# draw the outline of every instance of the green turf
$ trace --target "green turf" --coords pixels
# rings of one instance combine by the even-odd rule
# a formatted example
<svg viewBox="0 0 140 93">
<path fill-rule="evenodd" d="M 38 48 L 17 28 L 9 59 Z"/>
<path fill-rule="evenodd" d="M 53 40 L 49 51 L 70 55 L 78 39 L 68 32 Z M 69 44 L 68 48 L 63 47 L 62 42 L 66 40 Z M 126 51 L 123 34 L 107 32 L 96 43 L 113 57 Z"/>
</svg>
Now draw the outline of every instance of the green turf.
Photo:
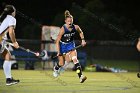
<svg viewBox="0 0 140 93">
<path fill-rule="evenodd" d="M 105 73 L 99 72 L 101 73 L 93 72 L 84 72 L 84 74 L 88 77 L 87 81 L 83 83 L 84 84 L 79 83 L 79 80 L 75 72 L 67 71 L 64 72 L 60 77 L 56 78 L 55 79 L 52 75 L 52 71 L 48 71 L 30 70 L 16 70 L 12 71 L 15 78 L 19 78 L 21 81 L 19 84 L 10 86 L 6 86 L 5 84 L 5 80 L 2 69 L 1 71 L 0 69 L 0 93 L 139 93 L 140 91 L 140 78 L 138 78 L 136 77 L 136 73 Z"/>
<path fill-rule="evenodd" d="M 140 65 L 139 61 L 134 61 L 130 60 L 132 61 L 128 60 L 93 60 L 92 64 L 99 64 L 104 66 L 117 68 L 124 69 L 130 71 L 139 71 Z M 90 63 L 91 63 L 91 62 L 90 61 Z"/>
<path fill-rule="evenodd" d="M 106 60 L 96 59 L 94 60 L 87 60 L 87 65 L 88 67 L 93 64 L 99 64 L 103 66 L 111 67 L 118 68 L 122 69 L 127 70 L 130 72 L 132 72 L 139 71 L 140 69 L 140 62 L 139 61 L 129 60 Z M 35 69 L 39 69 L 42 68 L 41 62 L 35 62 L 34 65 Z M 22 67 L 22 70 L 25 66 L 25 62 L 23 61 L 20 61 L 18 62 L 20 70 Z"/>
</svg>

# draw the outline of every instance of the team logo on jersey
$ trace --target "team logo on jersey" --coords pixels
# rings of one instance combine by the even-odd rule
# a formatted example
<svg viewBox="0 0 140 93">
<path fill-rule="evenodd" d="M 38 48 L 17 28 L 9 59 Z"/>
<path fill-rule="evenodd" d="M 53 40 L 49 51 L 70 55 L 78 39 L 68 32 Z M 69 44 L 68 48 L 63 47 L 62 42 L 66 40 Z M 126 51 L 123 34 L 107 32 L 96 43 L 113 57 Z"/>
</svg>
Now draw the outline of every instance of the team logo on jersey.
<svg viewBox="0 0 140 93">
<path fill-rule="evenodd" d="M 72 33 L 64 34 L 64 37 L 69 37 L 74 36 L 75 32 Z"/>
</svg>

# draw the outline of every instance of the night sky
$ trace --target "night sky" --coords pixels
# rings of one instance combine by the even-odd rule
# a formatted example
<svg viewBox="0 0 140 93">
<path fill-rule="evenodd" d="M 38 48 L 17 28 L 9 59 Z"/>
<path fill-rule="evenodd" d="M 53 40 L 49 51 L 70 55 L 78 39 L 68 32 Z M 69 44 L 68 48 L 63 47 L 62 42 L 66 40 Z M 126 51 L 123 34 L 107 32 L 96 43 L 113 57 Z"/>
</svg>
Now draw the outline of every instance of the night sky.
<svg viewBox="0 0 140 93">
<path fill-rule="evenodd" d="M 53 19 L 54 15 L 60 12 L 64 12 L 66 9 L 70 9 L 72 5 L 73 1 L 74 2 L 79 5 L 83 7 L 86 3 L 87 2 L 91 0 L 58 0 L 60 1 L 56 0 L 1 0 L 1 5 L 4 2 L 8 4 L 13 4 L 17 9 L 18 10 L 22 12 L 28 16 L 36 19 L 37 20 L 41 21 L 46 24 L 46 23 L 51 24 L 51 22 Z M 129 0 L 102 0 L 107 7 L 111 10 L 109 11 L 116 11 L 116 13 L 124 15 L 131 18 L 136 21 L 137 19 L 135 18 L 139 18 L 138 21 L 140 18 L 139 19 L 140 14 L 139 11 L 140 7 L 138 2 L 138 0 L 133 0 L 135 1 Z"/>
<path fill-rule="evenodd" d="M 36 21 L 42 24 L 49 25 L 53 25 L 52 22 L 54 19 L 55 15 L 61 12 L 62 14 L 67 8 L 68 10 L 72 7 L 72 3 L 74 2 L 78 5 L 79 5 L 84 8 L 85 4 L 91 0 L 0 0 L 0 13 L 2 10 L 2 5 L 3 3 L 12 4 L 16 7 L 16 9 L 24 14 L 30 18 L 32 18 Z M 134 27 L 138 30 L 140 30 L 139 21 L 140 23 L 140 7 L 138 1 L 139 0 L 133 0 L 135 1 L 129 0 L 101 0 L 109 11 L 115 11 L 117 17 L 118 16 L 125 16 L 129 19 L 131 20 L 134 25 Z M 22 18 L 18 15 L 16 16 L 17 20 L 17 23 L 19 23 L 17 28 L 21 28 L 21 25 L 25 25 L 23 24 L 28 23 L 30 24 L 29 20 Z M 20 34 L 18 31 L 17 33 L 20 35 Z"/>
<path fill-rule="evenodd" d="M 23 13 L 31 18 L 35 19 L 37 21 L 41 21 L 43 25 L 44 24 L 51 24 L 52 21 L 55 15 L 60 12 L 64 12 L 65 10 L 70 8 L 72 4 L 73 1 L 80 2 L 77 0 L 59 0 L 59 3 L 58 0 L 2 0 L 6 3 L 9 4 L 13 4 L 16 8 L 19 11 Z M 82 6 L 82 3 L 81 4 Z M 17 16 L 18 18 L 18 15 Z"/>
</svg>

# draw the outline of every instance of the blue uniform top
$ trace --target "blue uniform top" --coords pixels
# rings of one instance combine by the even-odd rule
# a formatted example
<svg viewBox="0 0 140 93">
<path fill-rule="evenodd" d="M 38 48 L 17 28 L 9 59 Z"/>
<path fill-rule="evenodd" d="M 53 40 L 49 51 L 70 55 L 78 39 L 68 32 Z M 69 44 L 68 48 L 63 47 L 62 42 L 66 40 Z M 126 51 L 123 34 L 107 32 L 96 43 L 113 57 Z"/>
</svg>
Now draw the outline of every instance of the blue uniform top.
<svg viewBox="0 0 140 93">
<path fill-rule="evenodd" d="M 63 25 L 64 29 L 64 33 L 61 38 L 61 41 L 65 43 L 68 43 L 73 41 L 74 40 L 74 36 L 76 32 L 75 26 L 73 25 L 71 26 L 72 30 L 70 32 L 68 29 L 65 25 Z"/>
<path fill-rule="evenodd" d="M 76 32 L 75 26 L 73 24 L 71 28 L 73 29 L 70 31 L 68 29 L 65 25 L 63 25 L 64 29 L 64 33 L 61 38 L 60 43 L 60 52 L 61 54 L 66 53 L 72 50 L 75 46 L 74 40 L 74 36 Z"/>
</svg>

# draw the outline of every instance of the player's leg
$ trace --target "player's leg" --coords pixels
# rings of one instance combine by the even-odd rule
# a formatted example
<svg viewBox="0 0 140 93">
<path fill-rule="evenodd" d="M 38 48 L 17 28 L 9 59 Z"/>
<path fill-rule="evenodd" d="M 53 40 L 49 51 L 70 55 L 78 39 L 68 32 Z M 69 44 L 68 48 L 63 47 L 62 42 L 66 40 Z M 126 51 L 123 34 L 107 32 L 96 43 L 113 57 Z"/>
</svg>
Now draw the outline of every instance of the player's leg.
<svg viewBox="0 0 140 93">
<path fill-rule="evenodd" d="M 72 61 L 70 55 L 71 52 L 70 52 L 66 54 L 65 57 L 65 63 L 63 67 L 65 70 L 71 61 Z"/>
<path fill-rule="evenodd" d="M 77 54 L 76 50 L 72 51 L 71 52 L 71 57 L 75 65 L 76 69 L 76 73 L 77 73 L 80 80 L 80 83 L 82 83 L 88 78 L 85 76 L 83 76 L 81 66 L 78 59 L 77 58 Z"/>
<path fill-rule="evenodd" d="M 70 52 L 65 55 L 64 56 L 65 59 L 64 64 L 60 69 L 60 73 L 63 73 L 68 66 L 71 61 L 72 61 L 70 56 Z"/>
<path fill-rule="evenodd" d="M 12 78 L 11 71 L 11 63 L 10 58 L 11 60 L 11 55 L 8 51 L 8 50 L 5 49 L 3 53 L 2 52 L 2 56 L 5 60 L 3 66 L 4 73 L 6 78 L 6 85 L 10 85 L 19 83 L 19 80 L 16 80 Z"/>
<path fill-rule="evenodd" d="M 60 74 L 60 69 L 62 65 L 63 67 L 64 63 L 64 56 L 60 56 L 58 57 L 59 61 L 54 68 L 53 76 L 56 77 L 58 77 Z"/>
</svg>

